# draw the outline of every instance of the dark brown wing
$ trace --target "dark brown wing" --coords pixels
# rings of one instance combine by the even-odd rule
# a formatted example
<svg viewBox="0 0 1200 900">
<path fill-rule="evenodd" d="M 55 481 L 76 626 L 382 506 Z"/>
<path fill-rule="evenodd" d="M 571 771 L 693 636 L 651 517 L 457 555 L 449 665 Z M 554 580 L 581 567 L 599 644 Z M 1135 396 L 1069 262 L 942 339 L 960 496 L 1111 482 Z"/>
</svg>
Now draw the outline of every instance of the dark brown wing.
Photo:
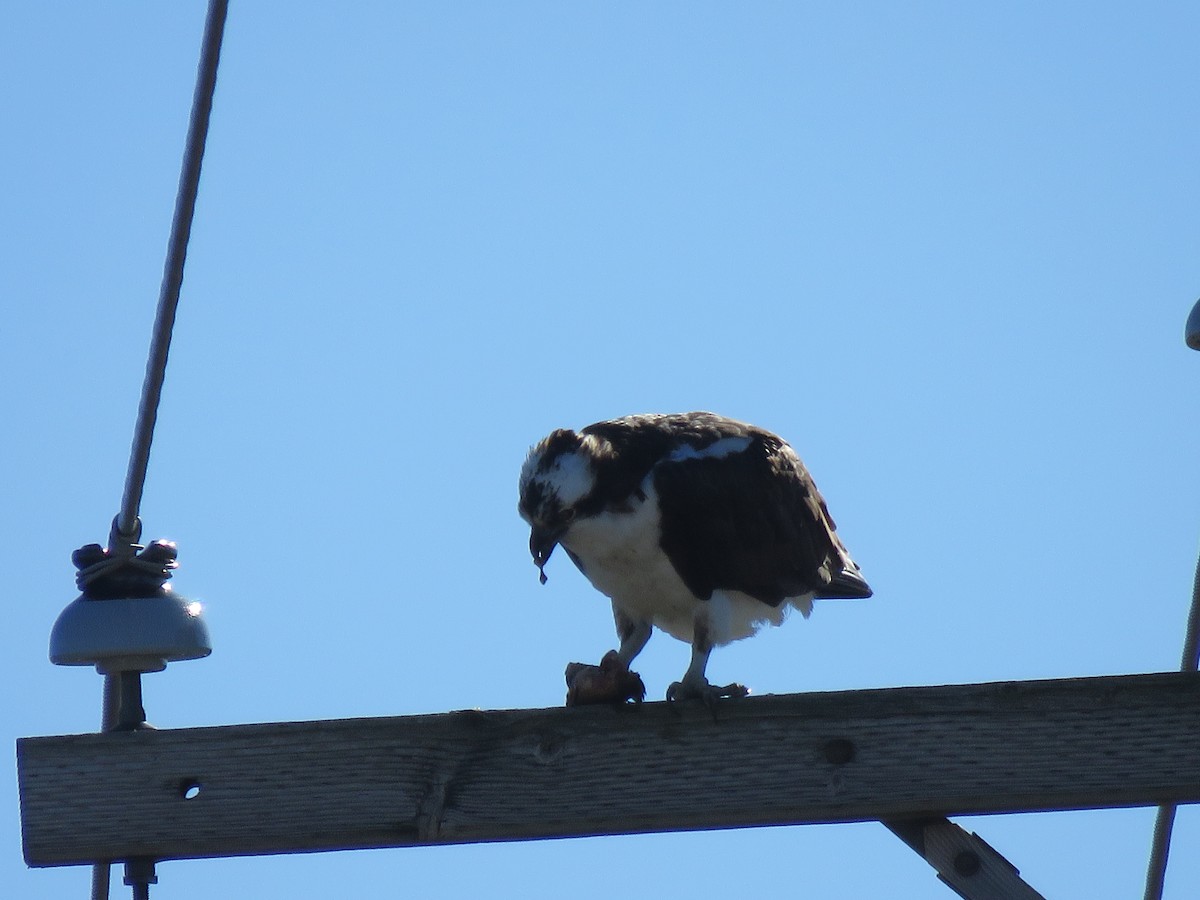
<svg viewBox="0 0 1200 900">
<path fill-rule="evenodd" d="M 749 428 L 750 444 L 746 450 L 719 457 L 684 458 L 660 462 L 653 471 L 662 517 L 662 546 L 684 582 L 698 597 L 708 598 L 715 589 L 737 589 L 775 607 L 786 598 L 812 592 L 818 597 L 867 597 L 872 594 L 841 542 L 820 493 L 794 451 L 772 433 Z"/>
<path fill-rule="evenodd" d="M 581 435 L 593 435 L 607 441 L 608 449 L 604 455 L 595 460 L 597 485 L 590 502 L 580 512 L 598 513 L 605 505 L 618 504 L 637 492 L 646 475 L 675 449 L 684 444 L 700 450 L 723 438 L 747 436 L 759 430 L 753 426 L 708 412 L 690 412 L 675 414 L 642 414 L 594 423 L 581 430 Z"/>
</svg>

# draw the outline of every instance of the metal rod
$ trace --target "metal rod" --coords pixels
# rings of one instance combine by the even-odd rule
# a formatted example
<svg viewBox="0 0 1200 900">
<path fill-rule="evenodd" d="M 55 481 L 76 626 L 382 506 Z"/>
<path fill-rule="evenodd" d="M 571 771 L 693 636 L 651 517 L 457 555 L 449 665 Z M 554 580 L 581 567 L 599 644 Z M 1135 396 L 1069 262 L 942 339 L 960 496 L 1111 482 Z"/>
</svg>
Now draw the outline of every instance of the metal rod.
<svg viewBox="0 0 1200 900">
<path fill-rule="evenodd" d="M 1144 900 L 1162 900 L 1165 877 L 1176 810 L 1175 804 L 1164 804 L 1159 807 L 1155 823 L 1147 872 Z M 1198 558 L 1181 662 L 1181 672 L 1197 672 L 1200 661 L 1200 560 Z"/>
<path fill-rule="evenodd" d="M 146 715 L 143 704 L 142 696 L 141 673 L 137 671 L 121 671 L 118 675 L 120 696 L 117 723 L 112 730 L 121 731 L 139 730 L 146 727 Z"/>
<path fill-rule="evenodd" d="M 140 534 L 139 512 L 175 317 L 198 190 L 202 161 L 209 124 L 221 45 L 229 0 L 210 0 L 208 9 L 190 120 L 157 311 L 121 506 L 110 536 L 110 551 L 125 552 L 138 541 Z"/>
<path fill-rule="evenodd" d="M 101 732 L 113 731 L 117 723 L 120 688 L 117 676 L 105 674 L 104 678 L 102 704 Z M 111 879 L 111 861 L 106 860 L 97 862 L 92 867 L 91 900 L 109 900 Z"/>
<path fill-rule="evenodd" d="M 120 509 L 112 524 L 108 544 L 110 552 L 132 555 L 141 534 L 139 513 L 179 297 L 210 119 L 221 47 L 229 0 L 209 0 L 188 131 L 156 315 Z M 121 686 L 116 676 L 109 674 L 104 678 L 104 703 L 101 730 L 108 731 L 116 727 Z M 91 900 L 108 900 L 111 880 L 111 861 L 99 861 L 92 867 Z M 134 895 L 148 896 L 148 885 L 134 885 Z"/>
</svg>

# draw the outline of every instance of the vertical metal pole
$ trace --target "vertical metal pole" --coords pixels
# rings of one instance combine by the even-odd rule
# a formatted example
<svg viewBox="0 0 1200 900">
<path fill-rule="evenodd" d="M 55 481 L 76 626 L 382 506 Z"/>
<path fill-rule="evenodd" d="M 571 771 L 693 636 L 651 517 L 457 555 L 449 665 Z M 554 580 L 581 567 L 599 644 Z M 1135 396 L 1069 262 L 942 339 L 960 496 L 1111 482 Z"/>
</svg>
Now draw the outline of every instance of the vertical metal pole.
<svg viewBox="0 0 1200 900">
<path fill-rule="evenodd" d="M 103 686 L 101 732 L 113 731 L 117 723 L 120 690 L 117 676 L 105 674 Z M 92 873 L 91 900 L 109 900 L 111 877 L 111 861 L 97 861 L 93 866 Z"/>
<path fill-rule="evenodd" d="M 1162 900 L 1171 839 L 1176 812 L 1175 804 L 1165 804 L 1159 807 L 1155 823 L 1147 872 L 1144 900 Z M 1181 663 L 1181 672 L 1196 672 L 1200 667 L 1200 559 L 1197 565 Z M 1200 350 L 1200 301 L 1196 301 L 1185 325 L 1185 343 L 1193 349 Z"/>
<path fill-rule="evenodd" d="M 1147 872 L 1144 900 L 1162 900 L 1165 877 L 1176 810 L 1175 804 L 1164 804 L 1158 808 L 1154 829 L 1150 857 Z M 1180 670 L 1186 672 L 1197 672 L 1200 659 L 1200 560 L 1198 560 Z"/>
</svg>

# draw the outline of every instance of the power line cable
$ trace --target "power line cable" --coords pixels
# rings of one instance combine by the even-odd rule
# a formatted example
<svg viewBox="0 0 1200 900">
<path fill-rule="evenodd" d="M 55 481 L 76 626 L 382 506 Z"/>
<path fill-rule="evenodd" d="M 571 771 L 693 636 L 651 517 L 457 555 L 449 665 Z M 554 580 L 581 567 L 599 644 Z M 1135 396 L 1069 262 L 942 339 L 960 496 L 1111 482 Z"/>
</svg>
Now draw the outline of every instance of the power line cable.
<svg viewBox="0 0 1200 900">
<path fill-rule="evenodd" d="M 180 293 L 210 118 L 220 52 L 229 0 L 210 0 L 207 16 L 189 126 L 159 299 L 120 511 L 114 521 L 109 543 L 110 551 L 132 555 L 131 547 L 137 543 L 141 529 L 138 513 L 142 497 L 169 349 Z"/>
<path fill-rule="evenodd" d="M 112 524 L 108 544 L 110 554 L 128 559 L 134 557 L 141 534 L 140 507 L 180 293 L 215 90 L 216 78 L 229 0 L 209 0 L 187 136 L 156 315 L 120 509 Z M 126 865 L 126 883 L 131 886 L 135 900 L 149 897 L 149 884 L 155 881 L 152 863 L 143 862 L 137 866 Z M 106 674 L 104 685 L 103 731 L 112 729 L 117 721 L 116 704 L 119 689 L 118 676 Z M 91 900 L 108 900 L 111 880 L 111 862 L 102 861 L 93 866 Z"/>
</svg>

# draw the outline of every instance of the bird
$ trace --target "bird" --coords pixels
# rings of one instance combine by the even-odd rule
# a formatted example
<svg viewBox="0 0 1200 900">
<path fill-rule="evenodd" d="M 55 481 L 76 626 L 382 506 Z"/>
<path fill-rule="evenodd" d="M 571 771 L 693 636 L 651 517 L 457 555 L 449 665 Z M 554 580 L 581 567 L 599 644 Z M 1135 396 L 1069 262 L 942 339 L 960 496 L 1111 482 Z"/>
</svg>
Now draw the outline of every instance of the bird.
<svg viewBox="0 0 1200 900">
<path fill-rule="evenodd" d="M 636 414 L 591 424 L 578 431 L 559 427 L 531 447 L 520 471 L 518 511 L 530 529 L 529 550 L 544 585 L 546 564 L 560 545 L 581 573 L 611 602 L 619 644 L 597 667 L 574 662 L 567 667 L 568 703 L 641 701 L 646 689 L 629 667 L 656 629 L 691 645 L 691 660 L 682 678 L 669 686 L 666 699 L 715 701 L 749 694 L 743 684 L 710 685 L 705 672 L 712 649 L 751 636 L 764 626 L 781 624 L 790 608 L 809 616 L 815 599 L 868 598 L 873 592 L 838 535 L 824 500 L 799 456 L 786 441 L 764 428 L 708 412 Z"/>
</svg>

